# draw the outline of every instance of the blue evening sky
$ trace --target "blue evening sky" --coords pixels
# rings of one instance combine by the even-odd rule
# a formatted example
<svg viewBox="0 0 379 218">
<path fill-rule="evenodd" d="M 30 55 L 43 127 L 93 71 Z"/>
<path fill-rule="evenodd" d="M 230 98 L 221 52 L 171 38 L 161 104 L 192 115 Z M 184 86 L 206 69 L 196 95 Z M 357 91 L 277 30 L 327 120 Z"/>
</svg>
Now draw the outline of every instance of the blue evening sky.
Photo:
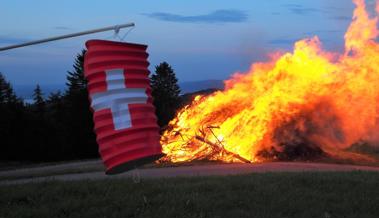
<svg viewBox="0 0 379 218">
<path fill-rule="evenodd" d="M 208 0 L 176 1 L 172 0 L 154 1 L 143 0 L 135 1 L 116 0 L 112 1 L 96 0 L 87 1 L 67 0 L 63 1 L 43 0 L 1 0 L 0 5 L 0 46 L 4 46 L 47 37 L 129 22 L 136 22 L 136 27 L 125 37 L 126 41 L 147 44 L 150 55 L 151 70 L 163 60 L 171 64 L 181 82 L 212 79 L 226 79 L 234 72 L 247 70 L 252 62 L 265 59 L 267 53 L 276 49 L 290 50 L 294 41 L 301 38 L 318 35 L 328 50 L 341 50 L 343 46 L 343 34 L 350 22 L 353 6 L 350 0 L 253 0 L 249 1 L 243 0 Z M 66 70 L 71 70 L 74 57 L 83 47 L 87 39 L 113 39 L 113 32 L 102 33 L 6 51 L 0 52 L 0 70 L 14 86 L 28 84 L 65 84 Z M 122 37 L 128 29 L 123 29 L 120 33 Z"/>
</svg>

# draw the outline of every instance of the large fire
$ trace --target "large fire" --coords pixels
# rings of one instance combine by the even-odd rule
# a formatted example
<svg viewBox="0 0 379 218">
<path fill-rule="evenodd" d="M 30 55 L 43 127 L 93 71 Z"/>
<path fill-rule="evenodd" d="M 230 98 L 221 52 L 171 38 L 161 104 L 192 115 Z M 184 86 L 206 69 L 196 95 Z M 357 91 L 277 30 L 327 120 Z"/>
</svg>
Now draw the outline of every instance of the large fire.
<svg viewBox="0 0 379 218">
<path fill-rule="evenodd" d="M 225 90 L 216 92 L 207 96 L 197 96 L 192 103 L 179 111 L 175 119 L 171 121 L 161 140 L 166 161 L 178 162 L 198 159 L 219 160 L 227 162 L 255 162 L 270 158 L 277 158 L 292 152 L 302 155 L 314 152 L 339 152 L 362 140 L 368 140 L 376 134 L 379 124 L 379 46 L 376 41 L 379 33 L 377 27 L 379 8 L 378 0 L 375 15 L 370 15 L 363 0 L 353 0 L 356 6 L 352 22 L 345 35 L 345 52 L 341 54 L 324 51 L 317 36 L 295 42 L 293 53 L 274 54 L 269 62 L 253 64 L 248 72 L 243 74 L 237 73 L 225 82 Z"/>
</svg>

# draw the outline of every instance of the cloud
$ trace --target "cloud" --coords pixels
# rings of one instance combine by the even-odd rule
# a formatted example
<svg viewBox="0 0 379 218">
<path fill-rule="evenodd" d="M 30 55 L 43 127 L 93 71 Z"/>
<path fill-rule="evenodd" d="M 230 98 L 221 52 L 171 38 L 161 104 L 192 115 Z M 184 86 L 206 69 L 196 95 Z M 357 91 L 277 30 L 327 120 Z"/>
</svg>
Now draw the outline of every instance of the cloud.
<svg viewBox="0 0 379 218">
<path fill-rule="evenodd" d="M 334 16 L 329 18 L 331 18 L 331 19 L 343 21 L 351 21 L 352 19 L 352 17 L 350 16 Z"/>
<path fill-rule="evenodd" d="M 238 10 L 217 10 L 208 14 L 200 15 L 196 15 L 188 16 L 168 13 L 160 12 L 156 12 L 148 14 L 143 14 L 146 16 L 163 21 L 175 22 L 186 23 L 239 23 L 247 21 L 248 17 L 248 16 L 244 11 Z"/>
<path fill-rule="evenodd" d="M 342 30 L 314 30 L 312 31 L 305 32 L 303 33 L 305 36 L 322 35 L 333 35 L 340 34 L 342 33 L 343 35 L 344 31 Z"/>
<path fill-rule="evenodd" d="M 68 30 L 72 29 L 72 28 L 64 26 L 55 26 L 54 29 L 63 30 Z"/>
<path fill-rule="evenodd" d="M 327 36 L 328 35 L 322 36 L 317 34 L 313 34 L 309 33 L 310 34 L 303 34 L 303 36 L 299 37 L 293 37 L 287 36 L 289 37 L 275 38 L 268 41 L 268 44 L 275 46 L 279 46 L 280 47 L 285 46 L 283 47 L 293 46 L 297 41 L 306 39 L 310 39 L 314 36 L 320 37 L 319 38 L 320 40 L 322 45 L 333 43 L 335 44 L 335 37 Z"/>
<path fill-rule="evenodd" d="M 292 13 L 298 15 L 307 15 L 311 13 L 325 12 L 322 10 L 317 8 L 305 7 L 303 5 L 297 4 L 283 4 L 282 6 L 286 8 Z"/>
<path fill-rule="evenodd" d="M 5 36 L 0 36 L 0 44 L 13 44 L 20 43 L 28 41 L 30 41 L 30 39 L 24 38 L 11 37 Z"/>
<path fill-rule="evenodd" d="M 269 44 L 276 45 L 291 45 L 298 40 L 299 40 L 298 38 L 294 39 L 296 38 L 277 38 L 279 39 L 275 39 L 268 41 Z"/>
</svg>

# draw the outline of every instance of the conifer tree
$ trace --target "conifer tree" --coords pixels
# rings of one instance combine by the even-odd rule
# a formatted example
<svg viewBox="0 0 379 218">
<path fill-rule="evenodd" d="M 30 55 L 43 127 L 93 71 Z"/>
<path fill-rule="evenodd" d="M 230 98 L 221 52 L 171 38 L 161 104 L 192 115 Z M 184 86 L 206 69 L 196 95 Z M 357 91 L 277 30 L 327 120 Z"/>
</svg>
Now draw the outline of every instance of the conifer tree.
<svg viewBox="0 0 379 218">
<path fill-rule="evenodd" d="M 82 49 L 81 53 L 77 54 L 75 61 L 73 65 L 74 70 L 72 71 L 68 71 L 67 80 L 66 84 L 68 87 L 67 94 L 70 95 L 70 94 L 86 90 L 87 84 L 87 82 L 84 76 L 84 64 L 83 66 L 84 60 L 84 56 L 86 52 L 86 50 Z"/>
<path fill-rule="evenodd" d="M 43 114 L 45 111 L 45 100 L 44 100 L 42 91 L 39 85 L 37 84 L 35 89 L 34 90 L 33 96 L 34 104 L 36 107 L 36 112 L 39 114 Z"/>
<path fill-rule="evenodd" d="M 86 50 L 82 50 L 76 57 L 75 61 L 73 66 L 74 70 L 68 72 L 66 84 L 68 88 L 64 96 L 64 100 L 66 115 L 65 114 L 66 129 L 70 142 L 72 158 L 81 158 L 98 157 L 98 150 L 96 142 L 96 137 L 93 131 L 94 126 L 90 109 L 90 105 L 88 97 L 87 86 L 87 82 L 84 75 L 84 57 Z"/>
<path fill-rule="evenodd" d="M 21 104 L 21 99 L 18 98 L 15 93 L 11 85 L 5 78 L 0 71 L 0 103 L 17 104 Z"/>
<path fill-rule="evenodd" d="M 4 103 L 5 101 L 5 92 L 7 84 L 7 83 L 4 77 L 0 71 L 0 103 Z"/>
<path fill-rule="evenodd" d="M 158 124 L 162 127 L 166 126 L 171 119 L 175 116 L 176 111 L 178 108 L 180 103 L 180 99 L 179 95 L 180 93 L 180 89 L 178 85 L 178 79 L 177 79 L 174 71 L 170 65 L 166 62 L 163 62 L 155 67 L 155 74 L 151 75 L 151 79 L 152 95 L 154 99 L 154 104 L 156 108 L 156 112 L 158 119 Z"/>
<path fill-rule="evenodd" d="M 24 106 L 21 99 L 17 97 L 10 83 L 5 78 L 0 72 L 0 137 L 1 139 L 0 148 L 3 152 L 0 152 L 0 160 L 14 160 L 23 156 L 19 152 L 25 145 L 24 139 L 28 137 L 24 137 L 25 127 L 26 122 L 24 118 L 25 107 Z"/>
</svg>

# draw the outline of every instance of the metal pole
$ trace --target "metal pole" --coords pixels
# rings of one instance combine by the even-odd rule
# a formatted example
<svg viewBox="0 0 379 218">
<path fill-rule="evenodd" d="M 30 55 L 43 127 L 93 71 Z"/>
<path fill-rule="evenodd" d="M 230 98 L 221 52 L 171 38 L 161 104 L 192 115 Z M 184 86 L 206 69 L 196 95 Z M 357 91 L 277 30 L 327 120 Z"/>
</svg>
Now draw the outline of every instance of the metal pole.
<svg viewBox="0 0 379 218">
<path fill-rule="evenodd" d="M 133 23 L 126 23 L 128 24 L 124 24 L 106 27 L 97 29 L 91 30 L 75 33 L 60 36 L 52 37 L 48 38 L 39 40 L 32 41 L 20 44 L 3 47 L 0 48 L 0 52 L 1 51 L 22 47 L 23 47 L 31 45 L 39 44 L 47 42 L 59 40 L 69 38 L 85 35 L 101 32 L 112 30 L 118 31 L 118 30 L 123 28 L 132 27 L 136 25 Z"/>
</svg>

